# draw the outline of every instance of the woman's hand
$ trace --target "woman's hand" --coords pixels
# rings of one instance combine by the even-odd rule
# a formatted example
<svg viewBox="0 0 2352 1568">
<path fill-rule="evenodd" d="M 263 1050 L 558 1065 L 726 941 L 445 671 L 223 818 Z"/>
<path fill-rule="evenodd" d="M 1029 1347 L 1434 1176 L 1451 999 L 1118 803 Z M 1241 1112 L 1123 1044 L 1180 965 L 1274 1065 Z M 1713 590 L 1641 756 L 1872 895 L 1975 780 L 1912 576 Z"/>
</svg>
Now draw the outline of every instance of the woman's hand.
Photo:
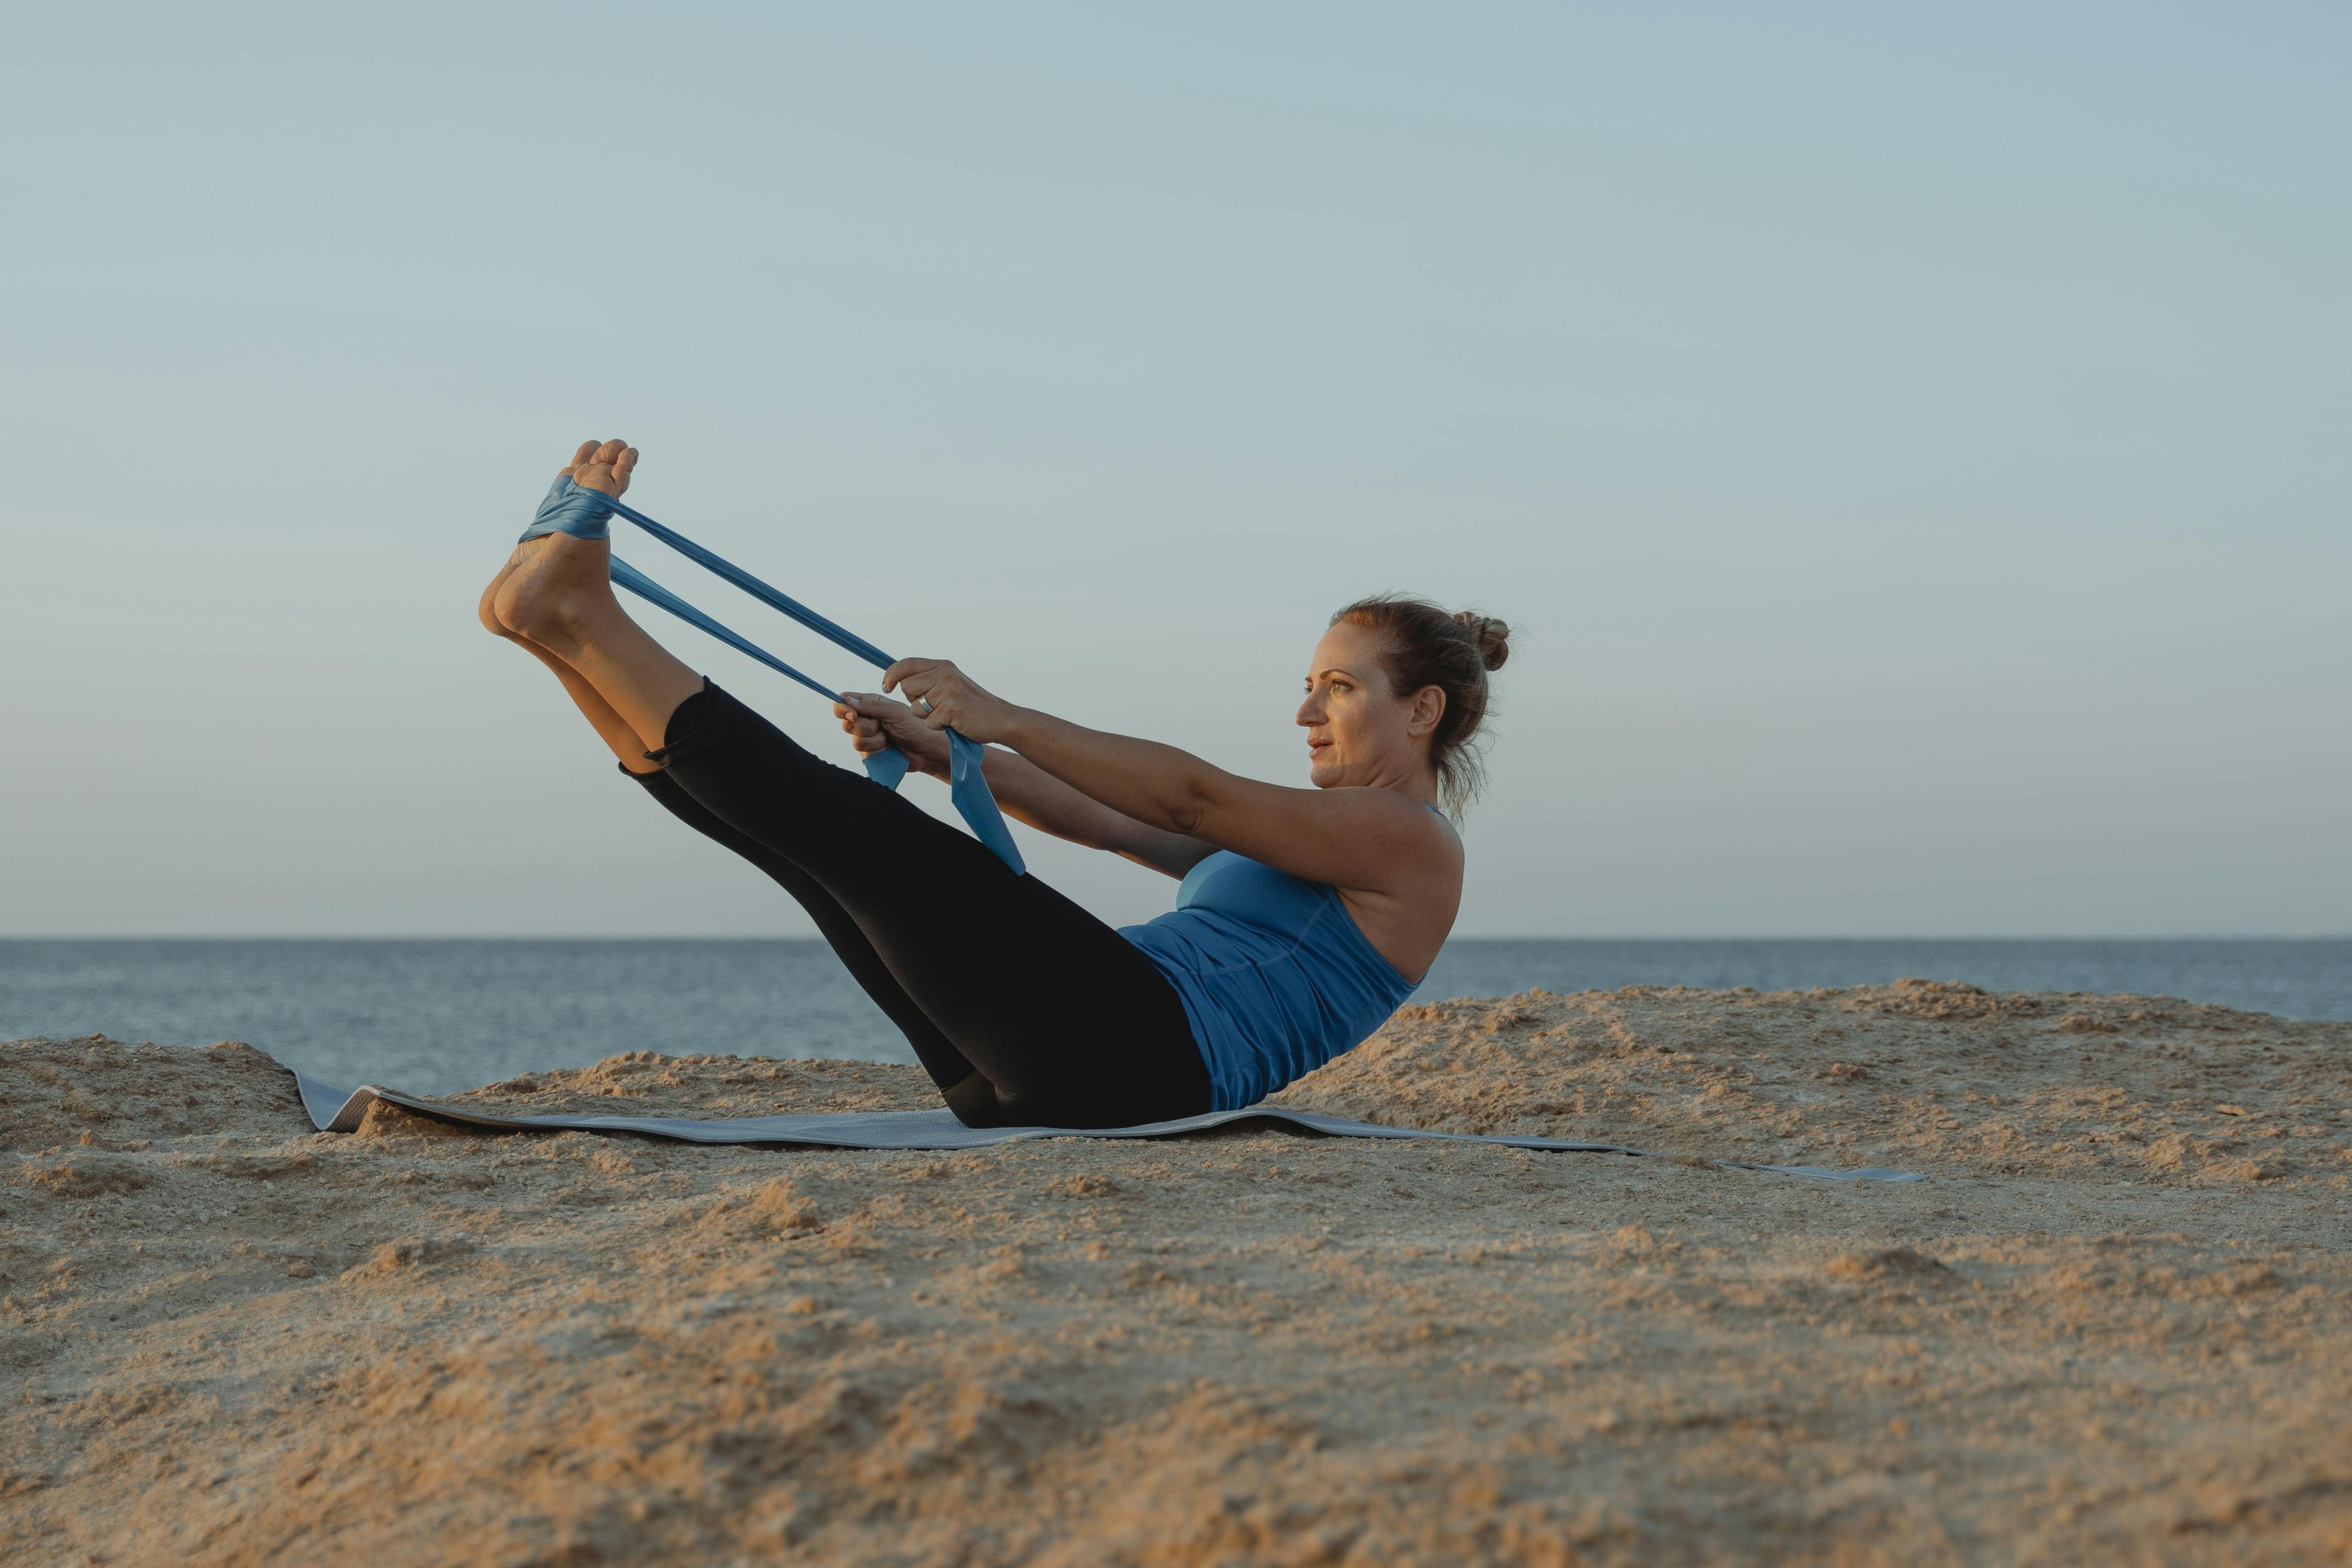
<svg viewBox="0 0 2352 1568">
<path fill-rule="evenodd" d="M 843 693 L 834 710 L 862 757 L 894 746 L 905 754 L 915 770 L 937 778 L 947 778 L 950 767 L 947 737 L 926 726 L 921 717 L 905 704 L 873 694 Z"/>
<path fill-rule="evenodd" d="M 906 659 L 893 664 L 884 673 L 884 690 L 900 689 L 921 723 L 935 731 L 953 728 L 973 741 L 984 744 L 1004 739 L 1022 710 L 986 691 L 948 660 Z"/>
</svg>

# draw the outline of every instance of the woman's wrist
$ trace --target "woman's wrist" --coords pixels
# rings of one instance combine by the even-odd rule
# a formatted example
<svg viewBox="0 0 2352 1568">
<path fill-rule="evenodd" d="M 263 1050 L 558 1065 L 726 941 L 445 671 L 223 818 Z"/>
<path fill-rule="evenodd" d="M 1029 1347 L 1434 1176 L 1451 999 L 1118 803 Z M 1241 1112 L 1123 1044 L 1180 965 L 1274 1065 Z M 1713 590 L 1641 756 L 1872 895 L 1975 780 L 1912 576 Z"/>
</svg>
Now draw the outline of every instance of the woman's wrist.
<svg viewBox="0 0 2352 1568">
<path fill-rule="evenodd" d="M 1021 751 L 1035 732 L 1037 725 L 1049 716 L 1036 710 L 1007 705 L 1005 719 L 992 741 L 1014 751 Z"/>
</svg>

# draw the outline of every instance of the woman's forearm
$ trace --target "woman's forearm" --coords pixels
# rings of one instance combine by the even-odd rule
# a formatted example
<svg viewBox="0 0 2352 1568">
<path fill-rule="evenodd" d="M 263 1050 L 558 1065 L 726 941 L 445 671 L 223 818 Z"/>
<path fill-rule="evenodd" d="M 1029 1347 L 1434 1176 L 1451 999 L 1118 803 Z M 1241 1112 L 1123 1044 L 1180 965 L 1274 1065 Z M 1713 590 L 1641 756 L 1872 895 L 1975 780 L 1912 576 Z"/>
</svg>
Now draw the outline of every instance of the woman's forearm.
<svg viewBox="0 0 2352 1568">
<path fill-rule="evenodd" d="M 989 787 L 1006 814 L 1035 830 L 1072 841 L 1118 854 L 1179 879 L 1213 847 L 1181 834 L 1145 824 L 1088 797 L 1013 752 L 993 747 L 986 750 L 984 769 Z"/>
<path fill-rule="evenodd" d="M 1009 750 L 991 745 L 983 747 L 983 777 L 1004 813 L 1039 831 L 1121 855 L 1180 879 L 1212 850 L 1207 844 L 1129 817 L 1094 799 Z M 951 776 L 950 749 L 938 725 L 906 704 L 871 694 L 848 693 L 837 699 L 835 711 L 862 755 L 896 744 L 919 771 L 945 782 Z"/>
<path fill-rule="evenodd" d="M 1000 739 L 1061 785 L 1110 810 L 1156 830 L 1189 836 L 1196 832 L 1203 814 L 1213 803 L 1220 770 L 1192 754 L 1164 744 L 1091 729 L 1034 709 L 1018 709 Z"/>
<path fill-rule="evenodd" d="M 1006 702 L 972 682 L 949 660 L 901 660 L 885 672 L 885 685 L 902 689 L 927 730 L 954 729 L 976 740 L 1002 745 L 1118 817 L 1131 820 L 1150 842 L 1183 842 L 1194 863 L 1213 848 L 1229 851 L 1300 877 L 1353 892 L 1388 896 L 1405 883 L 1451 877 L 1458 894 L 1459 844 L 1423 799 L 1394 784 L 1333 788 L 1287 788 L 1234 775 L 1177 747 L 1096 730 Z"/>
<path fill-rule="evenodd" d="M 1104 819 L 1117 814 L 1013 752 L 992 746 L 985 750 L 984 772 L 992 793 L 1007 814 L 1041 831 L 1097 847 Z"/>
</svg>

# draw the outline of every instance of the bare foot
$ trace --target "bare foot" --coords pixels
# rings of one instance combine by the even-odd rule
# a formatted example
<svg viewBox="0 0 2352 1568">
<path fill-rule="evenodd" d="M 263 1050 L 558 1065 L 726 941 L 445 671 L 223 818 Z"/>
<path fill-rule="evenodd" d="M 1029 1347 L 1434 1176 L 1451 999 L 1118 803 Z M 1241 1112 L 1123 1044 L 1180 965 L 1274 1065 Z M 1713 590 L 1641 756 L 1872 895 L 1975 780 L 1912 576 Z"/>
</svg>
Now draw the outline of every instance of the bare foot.
<svg viewBox="0 0 2352 1568">
<path fill-rule="evenodd" d="M 483 595 L 484 624 L 496 624 L 505 635 L 522 637 L 561 653 L 578 643 L 580 631 L 603 613 L 620 613 L 610 586 L 610 543 L 557 533 L 521 543 Z M 583 443 L 571 465 L 562 471 L 582 486 L 616 497 L 625 493 L 638 455 L 636 449 L 619 440 Z"/>
<path fill-rule="evenodd" d="M 518 547 L 483 591 L 478 604 L 478 615 L 485 630 L 503 639 L 517 642 L 526 641 L 498 619 L 495 604 L 499 590 L 520 562 L 521 553 Z"/>
</svg>

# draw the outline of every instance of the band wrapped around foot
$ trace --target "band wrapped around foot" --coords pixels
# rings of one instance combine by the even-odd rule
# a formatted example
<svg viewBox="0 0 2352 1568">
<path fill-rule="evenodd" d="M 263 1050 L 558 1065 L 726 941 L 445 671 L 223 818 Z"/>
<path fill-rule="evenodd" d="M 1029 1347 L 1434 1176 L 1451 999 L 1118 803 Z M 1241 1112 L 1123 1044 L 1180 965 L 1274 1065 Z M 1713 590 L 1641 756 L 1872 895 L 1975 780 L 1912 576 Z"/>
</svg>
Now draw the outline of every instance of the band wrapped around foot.
<svg viewBox="0 0 2352 1568">
<path fill-rule="evenodd" d="M 558 532 L 586 539 L 601 539 L 608 538 L 609 520 L 615 509 L 614 497 L 596 490 L 580 486 L 568 475 L 559 474 L 540 505 L 530 528 L 521 535 L 519 543 Z"/>
</svg>

